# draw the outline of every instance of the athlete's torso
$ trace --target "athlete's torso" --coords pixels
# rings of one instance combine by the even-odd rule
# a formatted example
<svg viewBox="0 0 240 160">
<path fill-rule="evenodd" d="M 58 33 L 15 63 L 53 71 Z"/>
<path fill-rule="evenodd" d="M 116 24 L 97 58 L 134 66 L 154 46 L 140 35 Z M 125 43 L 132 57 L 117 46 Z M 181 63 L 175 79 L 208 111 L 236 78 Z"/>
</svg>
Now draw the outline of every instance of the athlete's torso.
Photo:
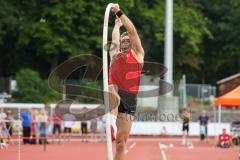
<svg viewBox="0 0 240 160">
<path fill-rule="evenodd" d="M 130 50 L 126 52 L 119 53 L 113 56 L 109 72 L 109 83 L 112 84 L 117 85 L 118 89 L 121 90 L 131 93 L 136 94 L 138 93 L 140 82 L 140 78 L 142 70 L 142 65 L 139 61 L 133 54 L 135 54 Z"/>
</svg>

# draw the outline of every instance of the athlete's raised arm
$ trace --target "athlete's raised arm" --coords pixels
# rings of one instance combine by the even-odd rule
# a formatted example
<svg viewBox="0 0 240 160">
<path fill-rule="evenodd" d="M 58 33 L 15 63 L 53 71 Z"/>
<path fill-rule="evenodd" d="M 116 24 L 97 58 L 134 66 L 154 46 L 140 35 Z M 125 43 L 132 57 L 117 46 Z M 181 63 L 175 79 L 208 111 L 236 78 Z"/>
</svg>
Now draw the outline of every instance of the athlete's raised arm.
<svg viewBox="0 0 240 160">
<path fill-rule="evenodd" d="M 120 28 L 122 25 L 121 20 L 118 18 L 116 18 L 115 23 L 115 25 L 113 29 L 112 36 L 112 41 L 110 49 L 111 47 L 110 56 L 111 60 L 113 56 L 119 51 L 120 43 Z"/>
<path fill-rule="evenodd" d="M 126 29 L 129 35 L 129 37 L 132 42 L 133 47 L 134 51 L 138 54 L 144 54 L 144 51 L 141 44 L 141 41 L 138 35 L 137 31 L 135 27 L 129 18 L 124 14 L 123 13 L 120 9 L 119 5 L 117 4 L 113 4 L 112 8 L 111 9 L 121 20 L 122 23 Z"/>
</svg>

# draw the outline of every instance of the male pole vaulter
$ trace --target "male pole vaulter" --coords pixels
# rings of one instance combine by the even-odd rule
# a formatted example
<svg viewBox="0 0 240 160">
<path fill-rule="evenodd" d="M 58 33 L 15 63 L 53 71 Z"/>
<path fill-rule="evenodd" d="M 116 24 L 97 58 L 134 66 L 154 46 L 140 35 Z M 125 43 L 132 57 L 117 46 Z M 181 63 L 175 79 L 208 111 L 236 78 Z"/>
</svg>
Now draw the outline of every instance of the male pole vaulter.
<svg viewBox="0 0 240 160">
<path fill-rule="evenodd" d="M 112 111 L 111 119 L 112 119 L 111 123 L 112 135 L 112 140 L 116 140 L 116 154 L 114 160 L 123 160 L 127 140 L 129 136 L 132 124 L 132 116 L 134 116 L 136 109 L 136 99 L 139 88 L 140 82 L 140 78 L 144 61 L 144 51 L 142 47 L 141 42 L 135 27 L 128 17 L 121 11 L 118 4 L 113 4 L 111 10 L 117 17 L 114 28 L 112 34 L 112 45 L 116 46 L 115 49 L 110 51 L 111 64 L 109 71 L 109 91 L 117 97 L 117 103 L 115 100 L 116 109 Z M 120 27 L 123 25 L 127 31 L 120 35 Z M 110 97 L 110 101 L 114 101 L 113 98 Z M 111 106 L 113 103 L 110 103 Z"/>
</svg>

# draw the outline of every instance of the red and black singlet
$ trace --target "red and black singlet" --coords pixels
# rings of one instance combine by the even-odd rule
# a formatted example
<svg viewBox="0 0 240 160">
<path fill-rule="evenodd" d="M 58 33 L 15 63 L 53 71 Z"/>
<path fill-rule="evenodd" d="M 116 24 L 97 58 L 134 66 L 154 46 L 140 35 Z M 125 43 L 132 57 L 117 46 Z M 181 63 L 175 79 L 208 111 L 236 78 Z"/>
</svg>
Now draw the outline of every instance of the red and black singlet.
<svg viewBox="0 0 240 160">
<path fill-rule="evenodd" d="M 119 90 L 122 90 L 133 94 L 137 94 L 139 90 L 140 80 L 140 78 L 142 70 L 142 66 L 133 55 L 133 54 L 130 49 L 129 51 L 121 53 L 119 53 L 113 57 L 113 58 L 109 71 L 109 85 L 113 84 L 117 86 Z"/>
</svg>

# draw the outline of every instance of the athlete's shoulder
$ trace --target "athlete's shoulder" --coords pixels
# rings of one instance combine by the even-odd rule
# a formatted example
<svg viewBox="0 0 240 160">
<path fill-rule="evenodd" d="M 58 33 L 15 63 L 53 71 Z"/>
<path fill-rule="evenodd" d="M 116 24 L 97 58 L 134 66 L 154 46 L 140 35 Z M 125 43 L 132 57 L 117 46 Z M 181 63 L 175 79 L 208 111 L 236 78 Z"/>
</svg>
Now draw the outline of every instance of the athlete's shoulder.
<svg viewBox="0 0 240 160">
<path fill-rule="evenodd" d="M 133 56 L 137 59 L 139 63 L 144 63 L 144 54 L 140 53 L 138 53 L 133 49 L 131 49 L 131 52 Z"/>
</svg>

